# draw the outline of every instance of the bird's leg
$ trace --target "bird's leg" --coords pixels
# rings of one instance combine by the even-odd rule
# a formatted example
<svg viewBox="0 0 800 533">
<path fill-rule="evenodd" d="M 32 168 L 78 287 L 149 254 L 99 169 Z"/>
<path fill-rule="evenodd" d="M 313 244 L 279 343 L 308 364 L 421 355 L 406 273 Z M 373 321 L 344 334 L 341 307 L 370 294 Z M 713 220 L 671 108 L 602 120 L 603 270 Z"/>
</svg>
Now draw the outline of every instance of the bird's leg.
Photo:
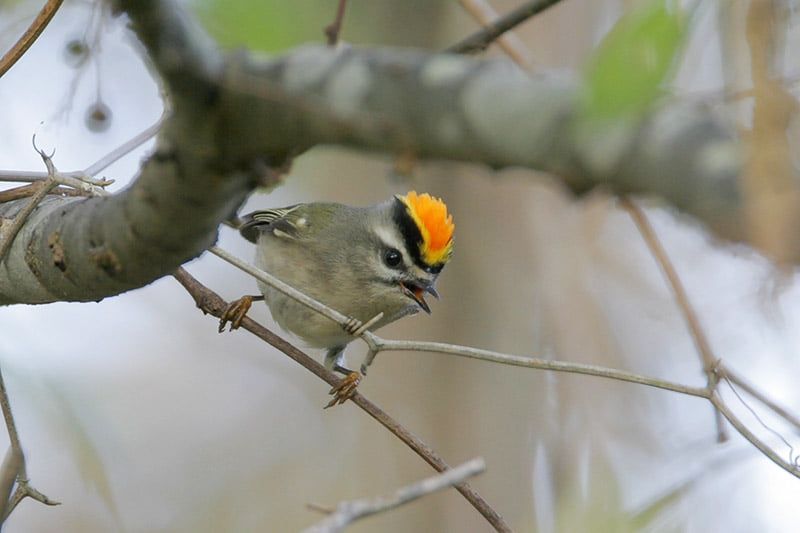
<svg viewBox="0 0 800 533">
<path fill-rule="evenodd" d="M 228 304 L 220 319 L 218 332 L 222 333 L 227 323 L 230 322 L 230 331 L 234 330 L 239 328 L 243 319 L 249 310 L 253 301 L 264 301 L 264 295 L 246 295 Z"/>
<path fill-rule="evenodd" d="M 330 349 L 326 352 L 325 363 L 326 368 L 345 375 L 336 386 L 333 387 L 328 393 L 334 396 L 325 407 L 325 409 L 338 404 L 342 404 L 353 396 L 362 378 L 360 373 L 349 369 L 344 366 L 344 346 L 338 346 Z"/>
</svg>

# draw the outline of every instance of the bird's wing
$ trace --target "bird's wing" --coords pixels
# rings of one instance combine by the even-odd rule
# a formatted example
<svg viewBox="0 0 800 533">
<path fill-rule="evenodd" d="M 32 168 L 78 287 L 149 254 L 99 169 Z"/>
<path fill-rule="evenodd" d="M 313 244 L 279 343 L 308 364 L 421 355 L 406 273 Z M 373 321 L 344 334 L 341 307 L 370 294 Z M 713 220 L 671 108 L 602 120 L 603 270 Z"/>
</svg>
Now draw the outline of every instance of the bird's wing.
<svg viewBox="0 0 800 533">
<path fill-rule="evenodd" d="M 298 238 L 298 232 L 305 223 L 305 219 L 298 211 L 303 204 L 299 204 L 288 207 L 254 211 L 242 217 L 243 222 L 239 228 L 240 234 L 250 242 L 256 243 L 261 232 L 270 231 L 277 237 L 293 240 Z"/>
</svg>

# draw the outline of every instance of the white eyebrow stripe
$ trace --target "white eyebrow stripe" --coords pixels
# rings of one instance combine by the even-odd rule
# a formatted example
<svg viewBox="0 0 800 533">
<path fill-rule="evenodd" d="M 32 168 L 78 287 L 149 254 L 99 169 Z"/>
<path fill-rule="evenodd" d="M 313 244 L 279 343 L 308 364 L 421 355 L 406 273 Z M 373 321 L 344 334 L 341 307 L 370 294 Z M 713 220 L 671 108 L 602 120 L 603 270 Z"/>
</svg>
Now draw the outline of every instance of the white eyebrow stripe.
<svg viewBox="0 0 800 533">
<path fill-rule="evenodd" d="M 407 252 L 405 244 L 403 240 L 396 231 L 393 231 L 385 227 L 375 227 L 375 233 L 380 240 L 388 247 L 397 249 L 402 254 L 405 265 L 412 265 L 413 263 Z"/>
</svg>

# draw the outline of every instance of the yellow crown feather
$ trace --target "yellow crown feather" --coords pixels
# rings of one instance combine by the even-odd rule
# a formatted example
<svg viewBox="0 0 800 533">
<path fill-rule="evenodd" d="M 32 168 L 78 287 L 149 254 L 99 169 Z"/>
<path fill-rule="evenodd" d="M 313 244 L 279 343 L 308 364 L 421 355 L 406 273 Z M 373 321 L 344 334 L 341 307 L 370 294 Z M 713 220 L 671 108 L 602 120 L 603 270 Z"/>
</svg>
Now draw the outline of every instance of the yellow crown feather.
<svg viewBox="0 0 800 533">
<path fill-rule="evenodd" d="M 398 197 L 406 206 L 409 214 L 419 229 L 422 239 L 420 246 L 420 254 L 423 261 L 428 265 L 433 266 L 445 263 L 452 253 L 452 237 L 454 230 L 452 215 L 448 214 L 446 205 L 441 199 L 433 197 L 427 193 L 419 194 L 411 190 L 407 195 Z"/>
</svg>

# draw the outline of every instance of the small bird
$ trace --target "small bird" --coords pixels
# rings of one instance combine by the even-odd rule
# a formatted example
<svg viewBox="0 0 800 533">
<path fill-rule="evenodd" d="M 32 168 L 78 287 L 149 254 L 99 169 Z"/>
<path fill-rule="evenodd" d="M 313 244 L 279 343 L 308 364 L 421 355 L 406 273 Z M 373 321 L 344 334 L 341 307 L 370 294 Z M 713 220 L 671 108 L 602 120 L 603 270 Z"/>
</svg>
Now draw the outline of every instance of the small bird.
<svg viewBox="0 0 800 533">
<path fill-rule="evenodd" d="M 426 293 L 439 298 L 434 283 L 452 255 L 454 224 L 443 200 L 412 191 L 373 206 L 355 207 L 333 203 L 311 203 L 258 211 L 245 215 L 239 229 L 243 237 L 257 245 L 256 265 L 286 283 L 362 324 L 382 313 L 382 317 L 368 329 L 373 330 L 422 310 L 430 314 L 431 310 L 424 298 Z M 325 367 L 347 376 L 331 393 L 335 396 L 326 407 L 342 403 L 352 396 L 362 375 L 347 368 L 344 358 L 345 346 L 355 338 L 349 330 L 266 285 L 258 283 L 263 296 L 245 296 L 230 305 L 220 321 L 220 333 L 230 320 L 232 329 L 237 328 L 254 300 L 265 300 L 275 321 L 284 329 L 296 335 L 313 347 L 326 348 Z"/>
</svg>

